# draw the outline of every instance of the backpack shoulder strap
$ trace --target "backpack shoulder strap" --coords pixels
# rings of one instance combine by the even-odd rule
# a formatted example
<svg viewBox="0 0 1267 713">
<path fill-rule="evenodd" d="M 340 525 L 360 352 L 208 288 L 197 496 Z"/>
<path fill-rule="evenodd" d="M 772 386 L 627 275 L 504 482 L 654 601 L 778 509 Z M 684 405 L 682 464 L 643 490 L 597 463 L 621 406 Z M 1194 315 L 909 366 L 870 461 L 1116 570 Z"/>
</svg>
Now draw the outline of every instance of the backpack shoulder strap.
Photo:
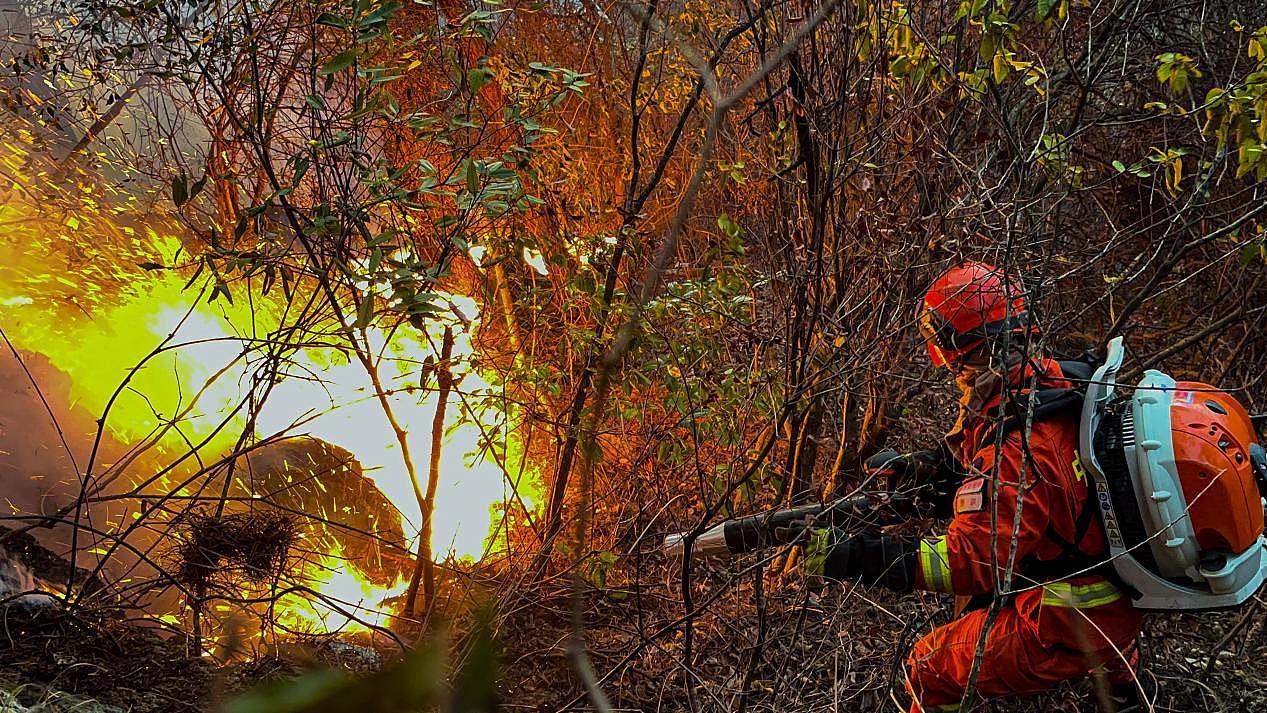
<svg viewBox="0 0 1267 713">
<path fill-rule="evenodd" d="M 1075 383 L 1075 387 L 1085 388 L 1085 383 L 1092 379 L 1094 371 L 1098 364 L 1093 361 L 1079 360 L 1068 360 L 1062 359 L 1057 362 L 1061 370 L 1063 377 Z"/>
<path fill-rule="evenodd" d="M 997 437 L 999 427 L 1005 436 L 1023 427 L 1028 419 L 1032 419 L 1032 423 L 1038 423 L 1072 412 L 1081 410 L 1084 396 L 1083 392 L 1077 389 L 1065 388 L 1050 388 L 1021 394 L 1001 408 L 1001 419 L 988 431 L 990 438 Z"/>
</svg>

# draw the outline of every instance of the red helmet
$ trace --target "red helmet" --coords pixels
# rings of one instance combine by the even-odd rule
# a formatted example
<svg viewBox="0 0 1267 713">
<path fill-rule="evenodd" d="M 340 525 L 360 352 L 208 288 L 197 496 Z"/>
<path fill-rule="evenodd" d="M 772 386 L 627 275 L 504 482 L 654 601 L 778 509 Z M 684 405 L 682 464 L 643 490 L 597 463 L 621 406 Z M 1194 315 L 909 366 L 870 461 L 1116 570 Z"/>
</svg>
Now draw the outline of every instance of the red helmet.
<svg viewBox="0 0 1267 713">
<path fill-rule="evenodd" d="M 917 318 L 921 333 L 926 341 L 931 360 L 937 367 L 957 362 L 990 336 L 1004 332 L 1038 331 L 1026 308 L 1020 283 L 991 265 L 977 262 L 966 262 L 947 271 L 936 280 L 926 292 Z"/>
</svg>

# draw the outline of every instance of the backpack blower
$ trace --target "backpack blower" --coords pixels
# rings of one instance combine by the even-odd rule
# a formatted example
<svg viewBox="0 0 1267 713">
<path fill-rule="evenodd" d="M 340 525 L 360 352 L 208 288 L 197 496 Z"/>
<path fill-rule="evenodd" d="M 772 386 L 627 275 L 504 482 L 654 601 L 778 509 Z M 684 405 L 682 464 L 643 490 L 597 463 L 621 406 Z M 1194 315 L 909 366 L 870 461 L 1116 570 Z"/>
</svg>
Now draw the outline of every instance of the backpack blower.
<svg viewBox="0 0 1267 713">
<path fill-rule="evenodd" d="M 1121 583 L 1134 590 L 1136 608 L 1159 610 L 1199 610 L 1231 608 L 1253 596 L 1267 576 L 1267 540 L 1264 536 L 1264 497 L 1267 493 L 1267 457 L 1257 441 L 1253 422 L 1244 407 L 1229 394 L 1205 383 L 1179 382 L 1158 370 L 1149 369 L 1130 395 L 1119 394 L 1115 379 L 1123 361 L 1122 337 L 1111 340 L 1105 362 L 1095 371 L 1086 388 L 1080 425 L 1080 460 L 1094 486 L 1099 513 L 1109 545 L 1109 559 Z"/>
</svg>

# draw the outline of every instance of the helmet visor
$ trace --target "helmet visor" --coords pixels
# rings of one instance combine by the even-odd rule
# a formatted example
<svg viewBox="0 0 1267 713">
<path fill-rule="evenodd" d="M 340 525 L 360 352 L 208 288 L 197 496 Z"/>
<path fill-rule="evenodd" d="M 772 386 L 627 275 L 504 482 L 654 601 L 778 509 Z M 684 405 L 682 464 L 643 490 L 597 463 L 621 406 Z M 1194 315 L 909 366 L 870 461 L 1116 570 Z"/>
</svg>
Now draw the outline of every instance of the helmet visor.
<svg viewBox="0 0 1267 713">
<path fill-rule="evenodd" d="M 941 349 L 932 341 L 928 341 L 926 344 L 930 360 L 935 367 L 943 367 L 947 365 L 947 360 L 945 355 Z"/>
</svg>

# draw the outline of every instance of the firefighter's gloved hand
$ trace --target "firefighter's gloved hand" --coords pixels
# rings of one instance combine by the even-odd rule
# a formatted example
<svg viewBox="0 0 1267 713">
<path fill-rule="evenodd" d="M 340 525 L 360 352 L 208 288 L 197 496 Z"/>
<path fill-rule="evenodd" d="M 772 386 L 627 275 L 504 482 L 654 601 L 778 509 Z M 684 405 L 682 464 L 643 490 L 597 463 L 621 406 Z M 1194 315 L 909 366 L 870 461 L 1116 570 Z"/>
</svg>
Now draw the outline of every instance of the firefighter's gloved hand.
<svg viewBox="0 0 1267 713">
<path fill-rule="evenodd" d="M 864 464 L 864 471 L 875 478 L 879 490 L 895 494 L 900 493 L 917 495 L 920 501 L 930 504 L 935 514 L 940 517 L 950 516 L 953 512 L 951 507 L 954 493 L 963 478 L 947 445 L 943 441 L 938 448 L 902 454 L 892 451 L 883 451 L 872 456 Z"/>
<path fill-rule="evenodd" d="M 816 579 L 839 580 L 855 579 L 861 572 L 859 567 L 850 568 L 851 560 L 856 563 L 855 551 L 857 538 L 849 536 L 845 531 L 834 527 L 810 528 L 804 550 L 804 555 L 801 562 L 801 571 L 808 577 Z"/>
<path fill-rule="evenodd" d="M 865 474 L 875 479 L 877 485 L 877 489 L 886 492 L 890 492 L 895 488 L 900 475 L 905 471 L 906 464 L 905 457 L 895 451 L 887 450 L 875 454 L 864 462 L 863 469 Z"/>
<path fill-rule="evenodd" d="M 881 533 L 865 532 L 852 536 L 840 528 L 828 527 L 816 527 L 810 524 L 804 532 L 804 556 L 801 562 L 801 570 L 806 576 L 819 581 L 856 581 L 868 586 L 881 586 L 900 592 L 909 592 L 915 588 L 918 546 L 913 542 Z"/>
<path fill-rule="evenodd" d="M 899 480 L 910 481 L 907 485 L 917 485 L 926 483 L 936 478 L 946 459 L 947 455 L 942 448 L 933 449 L 902 454 L 889 450 L 876 453 L 864 462 L 864 471 L 878 480 L 893 485 Z"/>
</svg>

